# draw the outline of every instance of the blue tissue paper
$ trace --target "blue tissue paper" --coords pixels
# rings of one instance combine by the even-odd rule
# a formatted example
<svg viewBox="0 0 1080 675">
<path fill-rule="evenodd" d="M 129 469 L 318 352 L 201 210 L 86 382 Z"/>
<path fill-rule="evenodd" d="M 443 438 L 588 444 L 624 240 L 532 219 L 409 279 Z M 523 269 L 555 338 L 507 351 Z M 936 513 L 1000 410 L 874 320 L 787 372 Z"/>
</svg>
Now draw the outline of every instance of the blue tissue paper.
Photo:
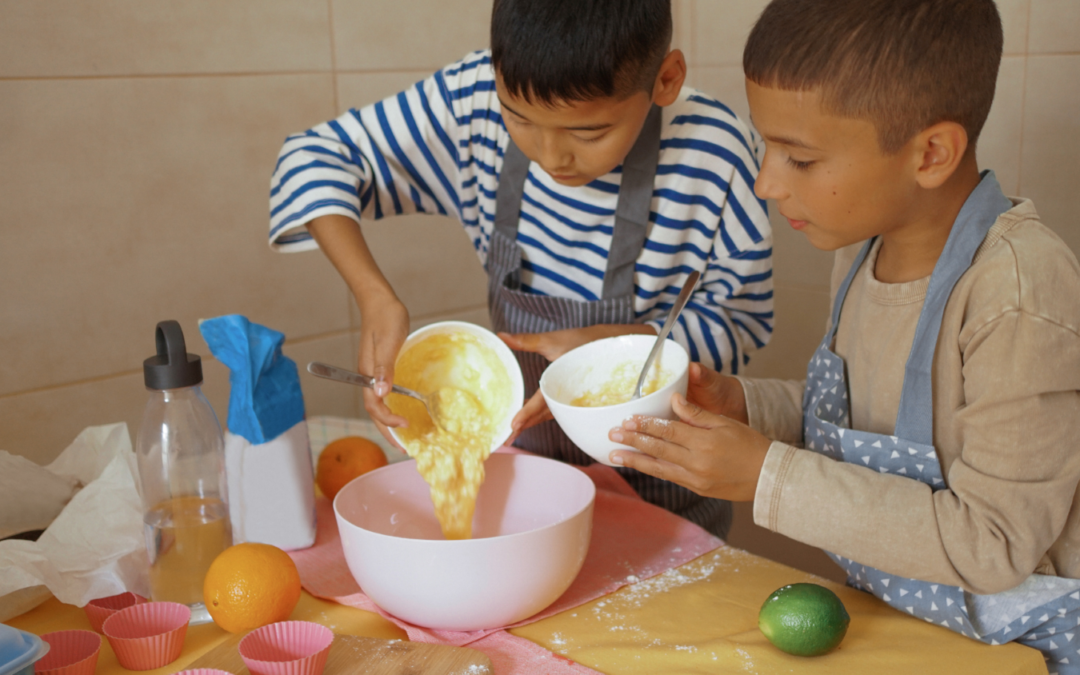
<svg viewBox="0 0 1080 675">
<path fill-rule="evenodd" d="M 230 369 L 231 390 L 227 424 L 230 431 L 256 445 L 272 440 L 304 419 L 305 414 L 302 393 L 296 364 L 280 351 L 285 338 L 282 333 L 252 322 L 242 315 L 228 315 L 200 321 L 199 328 L 213 355 Z"/>
</svg>

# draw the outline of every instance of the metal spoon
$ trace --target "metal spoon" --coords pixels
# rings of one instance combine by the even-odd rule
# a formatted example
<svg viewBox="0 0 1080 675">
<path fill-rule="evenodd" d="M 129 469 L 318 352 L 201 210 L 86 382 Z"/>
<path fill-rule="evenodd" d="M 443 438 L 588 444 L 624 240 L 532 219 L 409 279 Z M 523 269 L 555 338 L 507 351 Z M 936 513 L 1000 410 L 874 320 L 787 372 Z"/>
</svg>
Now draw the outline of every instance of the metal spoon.
<svg viewBox="0 0 1080 675">
<path fill-rule="evenodd" d="M 322 378 L 364 387 L 374 390 L 376 382 L 374 377 L 319 362 L 310 362 L 307 367 L 308 372 Z M 440 422 L 438 414 L 438 395 L 432 395 L 426 396 L 407 388 L 393 384 L 390 391 L 417 399 L 424 404 L 432 421 L 441 428 L 446 428 Z"/>
<path fill-rule="evenodd" d="M 649 370 L 659 353 L 664 342 L 681 312 L 687 303 L 700 276 L 699 271 L 693 271 L 689 276 L 683 286 L 669 314 L 658 335 L 655 343 L 646 360 L 638 380 L 631 401 L 642 397 L 642 389 L 647 377 Z"/>
</svg>

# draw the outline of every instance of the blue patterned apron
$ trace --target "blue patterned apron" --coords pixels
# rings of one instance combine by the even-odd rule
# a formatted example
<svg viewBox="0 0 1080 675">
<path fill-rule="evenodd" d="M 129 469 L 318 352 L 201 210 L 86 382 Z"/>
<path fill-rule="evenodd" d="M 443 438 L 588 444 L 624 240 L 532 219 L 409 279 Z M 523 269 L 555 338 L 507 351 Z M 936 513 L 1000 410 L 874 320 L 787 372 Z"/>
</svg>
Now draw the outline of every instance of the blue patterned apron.
<svg viewBox="0 0 1080 675">
<path fill-rule="evenodd" d="M 846 295 L 853 279 L 870 251 L 874 240 L 866 242 L 834 299 L 831 327 L 809 363 L 803 402 L 804 442 L 807 449 L 841 461 L 918 480 L 937 490 L 947 488 L 933 443 L 932 363 L 945 306 L 954 286 L 971 265 L 975 253 L 999 215 L 1011 208 L 992 172 L 984 172 L 982 180 L 962 208 L 931 277 L 906 366 L 894 436 L 851 430 L 844 361 L 831 350 Z M 991 645 L 1017 640 L 1044 653 L 1050 673 L 1080 674 L 1080 581 L 1034 574 L 1018 587 L 999 594 L 977 595 L 957 587 L 904 578 L 828 553 L 847 573 L 850 586 L 869 592 L 896 609 Z"/>
</svg>

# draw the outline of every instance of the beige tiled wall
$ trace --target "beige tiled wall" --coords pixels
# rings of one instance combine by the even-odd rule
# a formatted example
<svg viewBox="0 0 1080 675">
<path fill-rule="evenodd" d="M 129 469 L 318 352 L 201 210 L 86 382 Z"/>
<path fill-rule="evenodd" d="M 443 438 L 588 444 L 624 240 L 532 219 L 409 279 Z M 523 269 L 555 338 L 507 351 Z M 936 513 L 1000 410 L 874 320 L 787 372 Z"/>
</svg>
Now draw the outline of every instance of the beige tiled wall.
<svg viewBox="0 0 1080 675">
<path fill-rule="evenodd" d="M 0 4 L 0 290 L 0 448 L 47 463 L 85 426 L 125 420 L 134 435 L 142 409 L 141 360 L 152 353 L 155 322 L 169 317 L 181 320 L 191 350 L 207 356 L 196 320 L 236 312 L 287 334 L 286 353 L 301 364 L 313 359 L 353 365 L 359 318 L 339 277 L 319 253 L 277 255 L 266 248 L 268 177 L 284 135 L 398 91 L 465 53 L 486 46 L 490 0 L 103 0 L 89 5 L 79 0 L 8 0 Z M 1080 10 L 1076 0 L 999 0 L 1007 35 L 996 103 L 980 145 L 981 164 L 995 169 L 1007 191 L 1033 197 L 1045 219 L 1076 251 L 1080 249 L 1080 162 Z M 453 317 L 486 323 L 484 278 L 471 247 L 453 221 L 416 217 L 368 226 L 366 232 L 379 260 L 418 324 Z M 776 337 L 751 363 L 752 375 L 798 378 L 821 333 L 828 302 L 829 255 L 815 250 L 783 223 L 776 223 Z M 692 85 L 718 96 L 746 115 L 740 59 L 743 41 L 765 0 L 674 0 L 677 45 L 687 53 Z M 362 415 L 357 392 L 304 376 L 303 383 L 309 414 Z M 734 538 L 797 564 L 811 554 L 754 531 L 743 509 Z M 208 358 L 205 389 L 223 418 L 228 394 L 227 369 Z"/>
</svg>

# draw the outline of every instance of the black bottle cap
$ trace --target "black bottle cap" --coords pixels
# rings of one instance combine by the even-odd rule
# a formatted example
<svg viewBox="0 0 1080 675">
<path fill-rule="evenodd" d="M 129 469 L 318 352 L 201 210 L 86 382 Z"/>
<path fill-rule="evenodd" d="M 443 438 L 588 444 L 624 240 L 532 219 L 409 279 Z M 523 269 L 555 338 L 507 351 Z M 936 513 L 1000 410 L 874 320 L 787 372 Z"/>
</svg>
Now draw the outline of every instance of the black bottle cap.
<svg viewBox="0 0 1080 675">
<path fill-rule="evenodd" d="M 200 384 L 203 379 L 201 364 L 201 359 L 198 355 L 187 353 L 184 336 L 179 323 L 173 319 L 157 323 L 156 338 L 157 355 L 146 359 L 144 363 L 144 377 L 146 388 L 160 390 L 188 387 Z"/>
</svg>

